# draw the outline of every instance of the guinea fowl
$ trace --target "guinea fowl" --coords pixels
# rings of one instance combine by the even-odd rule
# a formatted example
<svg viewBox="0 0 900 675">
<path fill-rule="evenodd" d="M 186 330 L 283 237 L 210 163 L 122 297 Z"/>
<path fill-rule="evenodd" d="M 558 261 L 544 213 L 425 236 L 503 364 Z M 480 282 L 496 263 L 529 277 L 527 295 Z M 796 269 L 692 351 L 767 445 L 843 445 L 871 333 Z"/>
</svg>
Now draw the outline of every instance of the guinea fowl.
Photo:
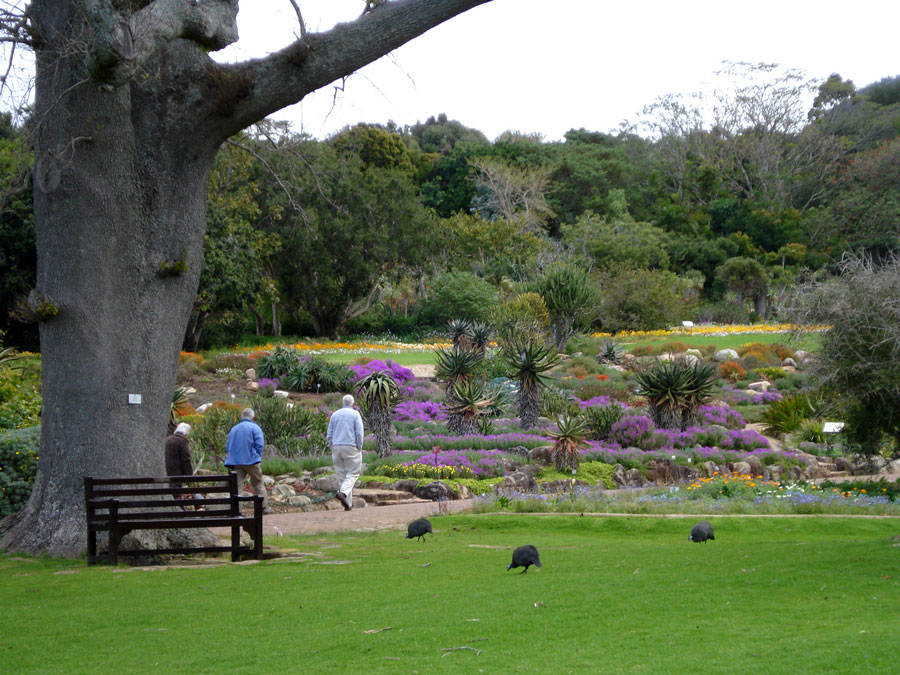
<svg viewBox="0 0 900 675">
<path fill-rule="evenodd" d="M 512 568 L 523 567 L 522 574 L 526 573 L 529 566 L 534 565 L 541 568 L 542 566 L 537 549 L 532 545 L 524 545 L 515 549 L 513 553 L 512 561 L 507 567 L 507 571 Z"/>
<path fill-rule="evenodd" d="M 424 541 L 424 535 L 428 533 L 433 533 L 432 527 L 430 521 L 425 518 L 420 518 L 409 523 L 406 538 L 410 539 L 413 538 L 419 538 L 420 541 Z"/>
<path fill-rule="evenodd" d="M 715 539 L 712 526 L 706 521 L 701 521 L 692 528 L 689 536 L 689 540 L 697 543 Z"/>
</svg>

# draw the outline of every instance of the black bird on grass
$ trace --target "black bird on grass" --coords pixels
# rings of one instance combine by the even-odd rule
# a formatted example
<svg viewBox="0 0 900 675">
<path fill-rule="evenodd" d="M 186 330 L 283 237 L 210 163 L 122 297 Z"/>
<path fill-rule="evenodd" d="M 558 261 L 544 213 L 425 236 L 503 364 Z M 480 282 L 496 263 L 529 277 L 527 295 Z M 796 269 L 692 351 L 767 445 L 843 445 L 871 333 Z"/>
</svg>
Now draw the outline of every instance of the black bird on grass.
<svg viewBox="0 0 900 675">
<path fill-rule="evenodd" d="M 424 541 L 424 535 L 427 533 L 433 533 L 432 527 L 430 521 L 425 518 L 420 518 L 409 523 L 406 538 L 410 539 L 413 538 L 419 538 L 420 541 Z"/>
<path fill-rule="evenodd" d="M 712 526 L 706 521 L 701 521 L 692 528 L 689 536 L 689 540 L 697 543 L 715 539 Z"/>
<path fill-rule="evenodd" d="M 534 565 L 541 568 L 542 566 L 537 549 L 532 545 L 525 545 L 519 547 L 514 550 L 511 563 L 507 566 L 507 570 L 519 567 L 524 567 L 522 574 L 526 573 L 529 566 Z"/>
</svg>

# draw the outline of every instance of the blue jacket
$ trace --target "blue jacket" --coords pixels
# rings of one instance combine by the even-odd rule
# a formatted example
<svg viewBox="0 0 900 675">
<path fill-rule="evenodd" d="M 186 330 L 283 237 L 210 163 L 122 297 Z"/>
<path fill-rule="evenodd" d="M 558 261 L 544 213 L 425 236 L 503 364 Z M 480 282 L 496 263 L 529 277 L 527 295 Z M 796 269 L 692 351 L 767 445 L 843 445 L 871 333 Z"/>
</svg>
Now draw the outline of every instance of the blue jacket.
<svg viewBox="0 0 900 675">
<path fill-rule="evenodd" d="M 363 446 L 364 434 L 362 419 L 360 413 L 350 407 L 344 407 L 332 413 L 327 430 L 327 441 L 329 446 L 338 445 L 354 446 L 361 451 Z"/>
<path fill-rule="evenodd" d="M 225 466 L 251 465 L 260 463 L 264 447 L 264 438 L 261 428 L 254 422 L 248 419 L 243 419 L 229 431 L 226 444 L 227 456 L 224 462 Z"/>
</svg>

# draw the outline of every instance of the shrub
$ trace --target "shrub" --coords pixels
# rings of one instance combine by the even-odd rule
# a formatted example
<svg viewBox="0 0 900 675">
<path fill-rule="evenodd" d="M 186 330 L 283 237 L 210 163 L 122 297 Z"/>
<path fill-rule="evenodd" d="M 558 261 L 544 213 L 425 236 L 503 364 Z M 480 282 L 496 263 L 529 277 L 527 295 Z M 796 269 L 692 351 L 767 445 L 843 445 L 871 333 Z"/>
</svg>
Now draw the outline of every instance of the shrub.
<svg viewBox="0 0 900 675">
<path fill-rule="evenodd" d="M 452 319 L 466 319 L 472 321 L 484 321 L 490 316 L 495 305 L 496 289 L 487 281 L 468 272 L 450 272 L 442 275 L 434 282 L 432 295 L 428 303 L 427 313 L 436 325 L 443 325 Z"/>
<path fill-rule="evenodd" d="M 630 415 L 620 419 L 611 425 L 609 436 L 612 441 L 617 443 L 623 447 L 638 447 L 642 448 L 649 443 L 652 439 L 655 428 L 653 422 L 647 417 L 636 415 Z"/>
<path fill-rule="evenodd" d="M 30 427 L 10 431 L 0 432 L 0 518 L 16 512 L 22 508 L 30 495 L 37 467 L 40 439 L 40 427 Z"/>
<path fill-rule="evenodd" d="M 645 345 L 636 345 L 630 350 L 632 355 L 636 357 L 656 355 L 656 351 L 652 345 L 647 344 Z"/>
<path fill-rule="evenodd" d="M 779 380 L 786 379 L 789 375 L 779 367 L 760 367 L 753 370 L 756 377 L 771 380 Z"/>
<path fill-rule="evenodd" d="M 726 361 L 720 365 L 718 369 L 720 377 L 734 382 L 735 381 L 746 378 L 747 371 L 741 364 L 734 361 Z"/>
<path fill-rule="evenodd" d="M 292 368 L 300 362 L 301 357 L 297 350 L 291 349 L 278 345 L 267 355 L 260 358 L 257 363 L 257 373 L 259 377 L 272 378 L 278 378 L 283 376 L 289 372 Z"/>
<path fill-rule="evenodd" d="M 804 421 L 813 417 L 815 411 L 809 397 L 805 394 L 784 395 L 781 400 L 771 402 L 761 416 L 762 421 L 766 424 L 766 434 L 771 434 L 783 435 L 797 430 Z"/>
<path fill-rule="evenodd" d="M 665 343 L 661 346 L 659 351 L 662 353 L 668 353 L 672 354 L 685 352 L 690 346 L 682 342 L 678 341 L 674 341 Z"/>
<path fill-rule="evenodd" d="M 0 429 L 13 429 L 36 426 L 40 423 L 41 400 L 40 387 L 40 377 L 39 373 L 29 369 L 20 370 L 5 366 L 0 368 Z"/>
<path fill-rule="evenodd" d="M 537 341 L 542 340 L 549 325 L 549 312 L 543 299 L 538 293 L 530 292 L 520 294 L 496 308 L 492 318 L 498 342 L 502 348 L 516 341 Z"/>
<path fill-rule="evenodd" d="M 588 437 L 593 440 L 607 440 L 610 436 L 612 426 L 624 416 L 624 408 L 616 403 L 606 406 L 590 407 L 583 409 L 582 414 L 586 420 Z"/>
</svg>

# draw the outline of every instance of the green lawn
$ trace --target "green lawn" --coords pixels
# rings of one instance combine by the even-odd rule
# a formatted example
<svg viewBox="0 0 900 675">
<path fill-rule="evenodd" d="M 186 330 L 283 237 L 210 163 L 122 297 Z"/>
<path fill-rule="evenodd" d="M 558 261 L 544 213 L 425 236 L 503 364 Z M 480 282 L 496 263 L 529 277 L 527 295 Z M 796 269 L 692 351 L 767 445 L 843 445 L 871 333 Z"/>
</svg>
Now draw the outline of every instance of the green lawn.
<svg viewBox="0 0 900 675">
<path fill-rule="evenodd" d="M 484 516 L 434 517 L 435 536 L 422 543 L 403 539 L 399 530 L 283 539 L 267 542 L 308 552 L 307 558 L 205 568 L 148 571 L 84 566 L 83 561 L 33 560 L 0 556 L 1 640 L 4 672 L 230 672 L 380 672 L 395 673 L 543 672 L 764 673 L 895 672 L 900 610 L 898 519 L 802 518 L 714 518 L 715 542 L 692 544 L 686 538 L 694 518 Z M 523 574 L 505 570 L 513 547 L 528 543 L 538 546 L 545 567 Z"/>
<path fill-rule="evenodd" d="M 621 343 L 629 349 L 637 345 L 650 345 L 657 347 L 673 342 L 679 342 L 693 346 L 715 345 L 717 349 L 736 348 L 742 345 L 754 342 L 768 344 L 789 344 L 796 349 L 815 350 L 819 344 L 819 335 L 811 333 L 806 335 L 796 344 L 791 341 L 791 336 L 787 334 L 771 333 L 753 333 L 749 334 L 735 334 L 719 336 L 697 335 L 676 335 L 664 337 L 646 338 Z"/>
</svg>

